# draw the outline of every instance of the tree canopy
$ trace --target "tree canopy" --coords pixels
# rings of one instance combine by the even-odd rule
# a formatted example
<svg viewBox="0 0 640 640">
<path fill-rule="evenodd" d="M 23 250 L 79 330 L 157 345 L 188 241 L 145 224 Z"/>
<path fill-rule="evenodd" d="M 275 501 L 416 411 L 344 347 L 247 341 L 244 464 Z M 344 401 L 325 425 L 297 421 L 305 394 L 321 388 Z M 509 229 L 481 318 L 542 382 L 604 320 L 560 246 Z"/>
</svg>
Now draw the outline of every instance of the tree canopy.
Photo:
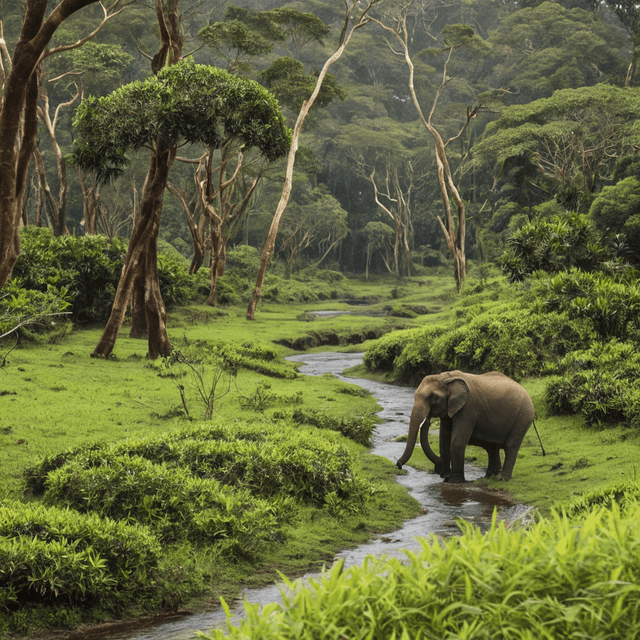
<svg viewBox="0 0 640 640">
<path fill-rule="evenodd" d="M 128 163 L 126 151 L 153 146 L 160 134 L 173 144 L 198 143 L 217 148 L 225 138 L 231 136 L 241 138 L 247 149 L 256 147 L 270 161 L 286 155 L 291 137 L 275 97 L 254 81 L 235 76 L 223 70 L 196 64 L 189 59 L 161 70 L 156 76 L 121 87 L 108 96 L 100 98 L 89 97 L 81 103 L 74 120 L 74 126 L 78 136 L 74 152 L 74 161 L 84 169 L 95 171 L 103 180 L 117 173 Z"/>
</svg>

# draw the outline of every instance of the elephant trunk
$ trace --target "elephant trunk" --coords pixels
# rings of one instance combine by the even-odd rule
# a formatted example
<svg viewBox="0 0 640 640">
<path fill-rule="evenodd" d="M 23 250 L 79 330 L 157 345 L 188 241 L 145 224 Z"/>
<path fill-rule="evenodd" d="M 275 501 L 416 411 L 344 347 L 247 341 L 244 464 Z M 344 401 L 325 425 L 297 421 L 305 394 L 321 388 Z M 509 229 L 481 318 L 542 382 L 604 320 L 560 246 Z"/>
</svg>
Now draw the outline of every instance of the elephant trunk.
<svg viewBox="0 0 640 640">
<path fill-rule="evenodd" d="M 443 464 L 442 459 L 437 456 L 430 447 L 428 441 L 428 431 L 430 422 L 430 418 L 428 412 L 425 416 L 424 410 L 414 407 L 410 419 L 410 426 L 405 450 L 401 457 L 397 460 L 396 465 L 399 469 L 410 459 L 414 449 L 420 428 L 424 423 L 425 427 L 420 436 L 421 445 L 425 453 L 431 462 L 437 467 Z"/>
</svg>

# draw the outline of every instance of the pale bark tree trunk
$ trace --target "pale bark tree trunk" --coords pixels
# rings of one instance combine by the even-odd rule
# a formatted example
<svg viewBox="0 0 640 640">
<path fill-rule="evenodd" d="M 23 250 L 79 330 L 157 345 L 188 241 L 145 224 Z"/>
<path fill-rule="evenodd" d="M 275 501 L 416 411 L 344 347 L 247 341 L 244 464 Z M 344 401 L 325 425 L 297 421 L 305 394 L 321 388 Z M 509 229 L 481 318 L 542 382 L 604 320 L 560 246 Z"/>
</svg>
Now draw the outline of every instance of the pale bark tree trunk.
<svg viewBox="0 0 640 640">
<path fill-rule="evenodd" d="M 85 226 L 85 233 L 88 235 L 97 235 L 98 210 L 100 194 L 100 186 L 95 177 L 88 177 L 78 165 L 77 170 L 78 181 L 81 187 L 83 198 L 83 207 Z"/>
<path fill-rule="evenodd" d="M 128 306 L 131 305 L 132 321 L 131 337 L 148 337 L 148 356 L 152 359 L 170 354 L 171 347 L 166 328 L 166 310 L 159 288 L 157 265 L 157 244 L 164 192 L 168 182 L 169 171 L 176 157 L 176 148 L 160 135 L 152 154 L 140 204 L 140 214 L 135 221 L 110 317 L 100 340 L 91 356 L 107 358 L 112 352 Z M 152 70 L 156 73 L 163 67 L 177 63 L 181 59 L 183 39 L 178 11 L 179 0 L 156 0 L 156 10 L 161 36 L 161 48 L 152 61 Z"/>
<path fill-rule="evenodd" d="M 445 221 L 439 215 L 438 219 L 454 261 L 454 277 L 458 291 L 466 276 L 466 259 L 465 252 L 466 230 L 466 206 L 454 182 L 446 152 L 446 148 L 449 143 L 460 138 L 470 122 L 482 107 L 478 105 L 471 109 L 467 109 L 466 121 L 456 136 L 451 137 L 445 142 L 441 135 L 431 122 L 441 93 L 451 79 L 447 74 L 448 65 L 454 47 L 449 48 L 448 58 L 445 63 L 442 82 L 438 88 L 428 117 L 424 116 L 414 87 L 414 66 L 409 51 L 410 38 L 408 33 L 406 14 L 397 20 L 397 30 L 375 20 L 380 26 L 394 35 L 401 44 L 406 63 L 409 69 L 409 87 L 413 102 L 421 121 L 434 140 L 438 173 L 438 180 L 442 196 L 445 213 Z M 455 224 L 451 208 L 451 199 L 455 202 L 457 210 L 457 224 Z"/>
<path fill-rule="evenodd" d="M 49 188 L 45 177 L 44 181 L 47 186 L 47 194 L 50 204 L 53 236 L 60 236 L 68 233 L 66 225 L 66 212 L 68 197 L 67 165 L 64 156 L 57 139 L 56 130 L 61 110 L 66 107 L 73 105 L 80 96 L 81 91 L 77 90 L 75 95 L 69 101 L 59 104 L 54 113 L 53 120 L 51 117 L 48 93 L 45 82 L 40 78 L 39 89 L 41 104 L 38 108 L 38 114 L 45 127 L 51 143 L 56 163 L 58 183 L 58 194 L 55 198 Z M 44 172 L 44 164 L 40 165 Z"/>
<path fill-rule="evenodd" d="M 198 271 L 204 262 L 206 249 L 206 240 L 205 236 L 206 226 L 206 217 L 203 212 L 199 197 L 197 197 L 193 210 L 187 198 L 187 193 L 177 188 L 174 184 L 168 183 L 167 187 L 172 194 L 179 200 L 183 208 L 192 239 L 194 250 L 194 254 L 191 261 L 189 269 L 189 273 L 193 275 Z M 197 172 L 195 176 L 197 184 Z M 196 215 L 199 209 L 200 215 Z"/>
<path fill-rule="evenodd" d="M 405 187 L 401 186 L 397 165 L 391 169 L 387 168 L 385 181 L 386 189 L 385 193 L 380 191 L 375 176 L 375 169 L 369 174 L 365 170 L 364 158 L 356 159 L 360 166 L 360 172 L 362 176 L 369 180 L 374 188 L 374 196 L 376 203 L 393 222 L 395 235 L 393 248 L 394 254 L 394 267 L 392 271 L 395 275 L 411 276 L 411 238 L 413 231 L 411 216 L 411 196 L 413 189 L 413 175 L 410 175 L 409 184 Z M 389 207 L 380 200 L 381 195 L 389 202 Z"/>
<path fill-rule="evenodd" d="M 26 186 L 28 166 L 36 143 L 38 88 L 36 69 L 43 58 L 59 51 L 79 46 L 95 35 L 116 12 L 117 0 L 108 8 L 103 7 L 104 19 L 97 29 L 77 43 L 45 51 L 51 38 L 63 22 L 80 9 L 98 2 L 98 0 L 63 0 L 47 15 L 49 2 L 45 0 L 27 0 L 20 37 L 10 60 L 7 56 L 6 44 L 0 43 L 0 55 L 7 61 L 8 73 L 3 64 L 0 74 L 4 79 L 4 88 L 0 110 L 0 288 L 8 281 L 19 252 L 19 231 L 22 214 L 22 203 Z"/>
<path fill-rule="evenodd" d="M 246 319 L 254 320 L 257 305 L 261 298 L 262 289 L 268 265 L 273 255 L 275 244 L 280 222 L 289 200 L 291 194 L 293 170 L 298 146 L 298 142 L 304 122 L 318 95 L 327 72 L 331 65 L 341 57 L 355 31 L 369 22 L 369 12 L 372 7 L 380 2 L 380 0 L 369 0 L 359 18 L 351 22 L 354 14 L 361 0 L 345 0 L 345 20 L 337 51 L 327 60 L 319 73 L 315 87 L 309 99 L 304 102 L 298 115 L 294 129 L 285 172 L 285 180 L 280 200 L 275 211 L 264 247 L 253 293 L 246 312 Z"/>
</svg>

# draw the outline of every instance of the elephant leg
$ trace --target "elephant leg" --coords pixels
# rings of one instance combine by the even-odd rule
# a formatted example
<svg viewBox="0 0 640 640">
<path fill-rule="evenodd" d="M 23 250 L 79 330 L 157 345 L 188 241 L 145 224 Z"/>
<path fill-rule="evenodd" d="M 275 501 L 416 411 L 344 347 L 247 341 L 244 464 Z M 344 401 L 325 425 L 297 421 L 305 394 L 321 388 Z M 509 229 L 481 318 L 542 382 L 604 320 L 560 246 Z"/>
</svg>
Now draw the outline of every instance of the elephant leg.
<svg viewBox="0 0 640 640">
<path fill-rule="evenodd" d="M 529 425 L 524 426 L 526 427 L 514 429 L 509 435 L 503 447 L 505 451 L 505 460 L 502 470 L 499 475 L 503 480 L 507 481 L 511 479 L 518 452 Z"/>
<path fill-rule="evenodd" d="M 451 419 L 447 417 L 442 417 L 440 423 L 439 441 L 440 455 L 443 461 L 443 466 L 440 471 L 440 475 L 443 479 L 449 477 L 451 473 L 451 440 L 452 428 Z"/>
<path fill-rule="evenodd" d="M 499 475 L 503 480 L 507 481 L 511 479 L 513 470 L 517 456 L 518 448 L 512 447 L 505 447 L 505 460 L 503 468 Z"/>
<path fill-rule="evenodd" d="M 445 480 L 445 482 L 454 483 L 465 483 L 464 468 L 464 460 L 466 448 L 469 438 L 462 429 L 454 427 L 452 431 L 451 446 L 451 474 Z"/>
<path fill-rule="evenodd" d="M 495 476 L 499 474 L 502 468 L 500 456 L 500 445 L 486 445 L 485 449 L 486 449 L 488 456 L 488 464 L 485 478 L 486 477 L 491 477 Z"/>
</svg>

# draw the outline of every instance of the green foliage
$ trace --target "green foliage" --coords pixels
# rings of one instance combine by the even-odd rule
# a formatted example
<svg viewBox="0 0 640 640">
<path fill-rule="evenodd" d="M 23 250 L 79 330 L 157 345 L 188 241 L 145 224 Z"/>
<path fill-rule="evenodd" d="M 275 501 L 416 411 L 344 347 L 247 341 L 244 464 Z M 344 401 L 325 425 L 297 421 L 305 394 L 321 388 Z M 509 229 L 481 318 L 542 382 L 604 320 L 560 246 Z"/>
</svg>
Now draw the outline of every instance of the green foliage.
<svg viewBox="0 0 640 640">
<path fill-rule="evenodd" d="M 365 351 L 363 362 L 366 368 L 371 371 L 382 371 L 389 372 L 393 371 L 396 360 L 410 344 L 415 345 L 417 341 L 425 336 L 426 330 L 422 329 L 409 329 L 392 332 L 381 337 L 371 346 Z"/>
<path fill-rule="evenodd" d="M 567 506 L 559 509 L 569 517 L 574 518 L 578 517 L 582 518 L 587 517 L 596 509 L 603 508 L 610 510 L 616 505 L 622 513 L 630 507 L 636 507 L 640 499 L 640 486 L 637 481 L 628 480 L 623 482 L 597 490 L 588 493 L 575 500 Z"/>
<path fill-rule="evenodd" d="M 160 133 L 174 144 L 186 142 L 218 147 L 224 138 L 237 137 L 245 143 L 245 150 L 255 147 L 269 160 L 275 160 L 287 153 L 291 137 L 275 99 L 271 94 L 255 82 L 234 76 L 223 70 L 195 64 L 189 59 L 164 68 L 157 74 L 142 82 L 136 82 L 123 86 L 105 98 L 86 98 L 77 110 L 74 125 L 77 135 L 73 157 L 74 162 L 86 170 L 96 172 L 102 180 L 118 174 L 128 162 L 125 152 L 154 144 Z"/>
<path fill-rule="evenodd" d="M 523 305 L 509 305 L 508 310 L 499 305 L 474 315 L 470 320 L 453 325 L 433 326 L 389 334 L 368 349 L 364 362 L 369 369 L 380 368 L 392 372 L 397 380 L 416 383 L 424 376 L 443 371 L 459 369 L 469 371 L 485 372 L 497 370 L 517 379 L 543 372 L 549 361 L 558 360 L 594 337 L 590 322 L 583 320 L 571 320 L 567 313 L 538 312 Z"/>
<path fill-rule="evenodd" d="M 102 321 L 108 317 L 127 248 L 121 238 L 110 241 L 105 236 L 64 236 L 56 238 L 48 228 L 24 227 L 21 231 L 21 252 L 13 271 L 13 280 L 23 288 L 46 292 L 49 287 L 66 292 L 72 303 L 70 309 L 73 321 L 80 324 L 87 324 Z"/>
<path fill-rule="evenodd" d="M 636 550 L 640 542 L 640 507 L 637 503 L 628 507 L 623 515 L 616 506 L 610 511 L 598 508 L 578 521 L 558 514 L 527 529 L 509 529 L 495 521 L 486 535 L 469 523 L 461 522 L 462 536 L 442 540 L 433 536 L 422 541 L 420 553 L 406 552 L 407 558 L 367 559 L 363 565 L 344 570 L 340 562 L 320 579 L 306 584 L 286 584 L 290 591 L 282 603 L 260 608 L 246 604 L 247 618 L 225 632 L 216 629 L 206 637 L 218 640 L 226 637 L 251 639 L 339 637 L 360 638 L 470 638 L 476 640 L 550 638 L 630 638 L 640 633 L 640 567 L 636 560 Z"/>
<path fill-rule="evenodd" d="M 303 408 L 299 407 L 293 410 L 292 418 L 295 423 L 312 425 L 318 428 L 336 431 L 360 444 L 370 446 L 371 438 L 375 425 L 370 417 L 353 418 L 337 417 L 322 411 Z"/>
<path fill-rule="evenodd" d="M 636 345 L 626 342 L 620 342 L 614 339 L 604 344 L 596 344 L 588 349 L 570 353 L 559 364 L 558 371 L 561 375 L 551 377 L 546 385 L 545 398 L 551 414 L 559 415 L 570 413 L 581 413 L 588 425 L 605 426 L 614 426 L 621 423 L 635 429 L 640 428 L 640 356 Z"/>
<path fill-rule="evenodd" d="M 140 526 L 132 526 L 93 514 L 81 514 L 68 509 L 47 508 L 41 505 L 12 502 L 0 506 L 0 609 L 13 609 L 24 601 L 90 605 L 100 600 L 102 606 L 111 610 L 131 602 L 141 603 L 153 583 L 160 556 L 160 544 L 148 529 Z"/>
<path fill-rule="evenodd" d="M 561 217 L 555 217 L 549 221 L 543 218 L 538 218 L 524 225 L 515 231 L 507 241 L 507 247 L 499 261 L 502 269 L 512 282 L 524 281 L 525 277 L 539 270 L 554 273 L 575 267 L 588 271 L 596 270 L 612 255 L 602 246 L 599 235 L 585 215 L 568 213 Z"/>
<path fill-rule="evenodd" d="M 187 539 L 193 543 L 215 545 L 224 553 L 239 556 L 253 553 L 267 540 L 272 540 L 290 510 L 286 499 L 272 502 L 253 498 L 246 489 L 236 489 L 212 479 L 197 478 L 186 469 L 153 462 L 138 456 L 105 455 L 103 451 L 89 454 L 88 459 L 74 458 L 58 470 L 50 472 L 47 476 L 44 500 L 46 504 L 70 507 L 82 513 L 97 513 L 105 517 L 150 527 L 164 544 Z"/>
<path fill-rule="evenodd" d="M 46 313 L 55 313 L 65 310 L 68 301 L 71 321 L 78 324 L 90 324 L 105 321 L 109 316 L 126 252 L 126 244 L 122 239 L 116 238 L 110 242 L 105 236 L 77 236 L 69 235 L 54 237 L 50 229 L 28 226 L 21 229 L 21 252 L 13 271 L 13 275 L 8 291 L 11 299 L 5 303 L 15 317 L 32 316 L 38 306 Z M 185 262 L 173 256 L 160 253 L 158 257 L 158 268 L 161 293 L 168 306 L 183 304 L 195 297 L 196 293 L 193 276 L 189 276 Z M 50 318 L 55 323 L 60 319 Z"/>
<path fill-rule="evenodd" d="M 606 20 L 594 19 L 594 11 L 589 11 L 551 2 L 530 3 L 519 11 L 509 12 L 492 32 L 489 40 L 497 48 L 510 55 L 501 56 L 496 69 L 496 86 L 515 87 L 522 102 L 550 95 L 556 90 L 595 84 L 605 81 L 608 76 L 611 80 L 624 78 L 623 61 L 620 51 L 623 45 L 621 36 Z M 525 42 L 529 43 L 526 47 L 520 46 Z"/>
<path fill-rule="evenodd" d="M 189 427 L 159 437 L 122 441 L 108 445 L 94 445 L 64 452 L 44 459 L 25 471 L 27 485 L 35 494 L 39 494 L 49 487 L 51 474 L 70 465 L 75 469 L 102 468 L 106 474 L 113 463 L 131 457 L 144 459 L 150 463 L 181 469 L 199 478 L 246 490 L 258 497 L 273 499 L 283 495 L 305 503 L 323 506 L 328 493 L 334 493 L 347 504 L 362 504 L 368 493 L 368 487 L 353 469 L 353 460 L 346 448 L 327 435 L 304 432 L 282 422 L 276 424 L 263 422 L 251 426 L 237 425 L 229 426 Z"/>
<path fill-rule="evenodd" d="M 305 100 L 309 99 L 315 88 L 317 78 L 313 75 L 305 74 L 303 62 L 287 57 L 282 57 L 273 62 L 269 68 L 261 72 L 260 79 L 264 82 L 265 86 L 271 90 L 281 103 L 290 107 L 295 111 L 299 111 Z M 329 105 L 336 97 L 343 101 L 346 93 L 337 85 L 334 75 L 326 74 L 317 97 L 311 110 Z"/>
<path fill-rule="evenodd" d="M 488 124 L 482 140 L 473 146 L 474 162 L 480 165 L 484 163 L 492 167 L 500 167 L 514 159 L 534 161 L 541 169 L 535 182 L 546 191 L 550 190 L 574 210 L 589 210 L 591 196 L 604 179 L 610 178 L 613 174 L 616 158 L 636 152 L 638 132 L 636 123 L 640 114 L 640 100 L 635 89 L 630 87 L 623 88 L 602 83 L 594 86 L 557 90 L 549 97 L 533 101 L 528 104 L 509 106 L 502 111 L 500 118 Z M 542 6 L 550 8 L 553 3 L 545 2 Z"/>
<path fill-rule="evenodd" d="M 296 370 L 280 356 L 274 348 L 264 343 L 249 341 L 239 343 L 204 340 L 190 340 L 186 338 L 174 342 L 180 349 L 175 349 L 170 356 L 148 363 L 149 367 L 158 370 L 159 375 L 169 377 L 182 377 L 185 373 L 183 365 L 185 364 L 223 367 L 226 371 L 235 374 L 241 368 L 251 370 L 273 378 L 294 379 L 298 377 Z"/>
<path fill-rule="evenodd" d="M 600 231 L 609 235 L 624 234 L 629 243 L 629 249 L 633 252 L 636 261 L 640 261 L 640 236 L 637 231 L 640 220 L 640 179 L 635 176 L 629 176 L 610 186 L 605 186 L 592 203 L 589 214 Z"/>
<path fill-rule="evenodd" d="M 600 338 L 606 340 L 613 338 L 627 339 L 640 329 L 640 289 L 638 285 L 638 271 L 631 269 L 614 270 L 613 274 L 603 273 L 585 273 L 577 268 L 569 272 L 559 273 L 551 278 L 541 280 L 534 288 L 549 309 L 567 312 L 571 317 L 589 319 Z M 613 262 L 614 269 L 619 266 Z"/>
<path fill-rule="evenodd" d="M 266 302 L 279 303 L 290 303 L 311 302 L 352 297 L 352 288 L 342 274 L 333 270 L 309 267 L 287 279 L 272 272 L 266 275 L 262 298 Z M 260 258 L 255 248 L 243 245 L 229 251 L 227 259 L 227 267 L 224 275 L 218 278 L 217 300 L 224 305 L 247 304 L 255 285 L 255 277 L 259 264 Z"/>
<path fill-rule="evenodd" d="M 58 328 L 65 328 L 68 323 L 67 318 L 70 313 L 69 309 L 71 305 L 67 288 L 57 289 L 50 285 L 43 291 L 21 288 L 16 280 L 11 280 L 4 286 L 0 295 L 0 336 L 6 337 L 16 332 L 18 335 L 28 337 L 36 333 L 48 333 L 53 332 Z"/>
</svg>

